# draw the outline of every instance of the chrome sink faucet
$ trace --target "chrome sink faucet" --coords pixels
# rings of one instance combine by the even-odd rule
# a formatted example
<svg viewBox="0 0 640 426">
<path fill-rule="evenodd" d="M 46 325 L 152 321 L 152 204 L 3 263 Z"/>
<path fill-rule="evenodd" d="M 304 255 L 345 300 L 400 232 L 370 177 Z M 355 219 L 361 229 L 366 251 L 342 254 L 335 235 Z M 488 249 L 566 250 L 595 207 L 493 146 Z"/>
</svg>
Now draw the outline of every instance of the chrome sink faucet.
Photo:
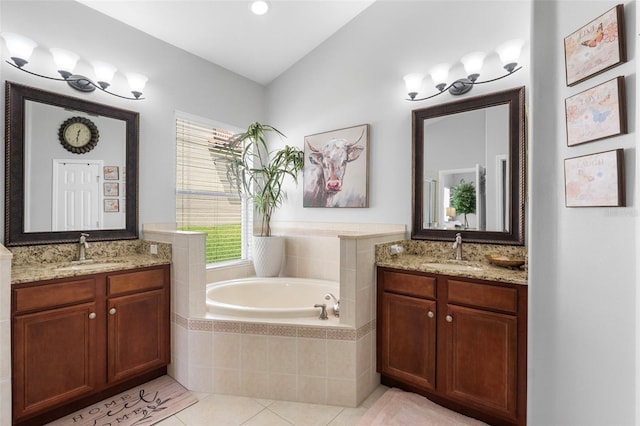
<svg viewBox="0 0 640 426">
<path fill-rule="evenodd" d="M 340 305 L 340 301 L 331 293 L 327 293 L 325 296 L 325 300 L 329 300 L 333 299 L 334 304 L 333 305 L 333 311 L 335 316 L 339 318 Z"/>
<path fill-rule="evenodd" d="M 85 261 L 86 259 L 86 252 L 89 246 L 88 242 L 87 241 L 87 237 L 90 235 L 86 233 L 81 233 L 80 235 L 79 246 L 78 257 L 78 261 Z"/>
<path fill-rule="evenodd" d="M 462 260 L 462 237 L 461 233 L 457 233 L 455 238 L 455 242 L 453 244 L 453 248 L 456 250 L 455 259 L 459 261 Z"/>
</svg>

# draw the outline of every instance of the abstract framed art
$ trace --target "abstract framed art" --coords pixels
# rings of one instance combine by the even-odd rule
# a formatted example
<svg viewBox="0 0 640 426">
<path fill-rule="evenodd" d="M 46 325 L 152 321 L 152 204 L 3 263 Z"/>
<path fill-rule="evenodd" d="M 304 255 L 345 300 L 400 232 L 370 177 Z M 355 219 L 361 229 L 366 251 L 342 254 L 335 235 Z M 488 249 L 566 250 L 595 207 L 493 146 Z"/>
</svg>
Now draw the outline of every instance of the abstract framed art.
<svg viewBox="0 0 640 426">
<path fill-rule="evenodd" d="M 368 207 L 368 178 L 369 124 L 364 124 L 356 126 L 305 136 L 304 151 L 304 176 L 303 207 Z"/>
<path fill-rule="evenodd" d="M 567 145 L 571 146 L 627 133 L 627 127 L 625 85 L 625 78 L 620 76 L 570 97 L 565 100 L 565 108 L 567 139 Z"/>
<path fill-rule="evenodd" d="M 572 86 L 593 76 L 620 64 L 626 62 L 626 52 L 624 24 L 624 6 L 619 4 L 571 34 L 564 39 L 566 82 L 568 86 Z"/>
<path fill-rule="evenodd" d="M 609 151 L 565 159 L 564 163 L 566 207 L 625 207 L 624 162 L 624 149 L 617 149 Z"/>
</svg>

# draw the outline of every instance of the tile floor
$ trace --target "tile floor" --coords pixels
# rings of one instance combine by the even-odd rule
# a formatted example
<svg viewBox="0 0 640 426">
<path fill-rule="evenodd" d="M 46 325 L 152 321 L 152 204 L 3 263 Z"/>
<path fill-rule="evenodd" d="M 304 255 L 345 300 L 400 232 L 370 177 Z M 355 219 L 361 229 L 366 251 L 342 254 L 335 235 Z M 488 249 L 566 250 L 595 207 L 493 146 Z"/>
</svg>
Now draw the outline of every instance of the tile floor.
<svg viewBox="0 0 640 426">
<path fill-rule="evenodd" d="M 351 426 L 356 425 L 359 419 L 388 388 L 381 384 L 374 391 L 360 406 L 356 408 L 259 399 L 246 397 L 193 392 L 199 398 L 198 402 L 173 416 L 156 424 L 162 426 L 301 426 Z"/>
</svg>

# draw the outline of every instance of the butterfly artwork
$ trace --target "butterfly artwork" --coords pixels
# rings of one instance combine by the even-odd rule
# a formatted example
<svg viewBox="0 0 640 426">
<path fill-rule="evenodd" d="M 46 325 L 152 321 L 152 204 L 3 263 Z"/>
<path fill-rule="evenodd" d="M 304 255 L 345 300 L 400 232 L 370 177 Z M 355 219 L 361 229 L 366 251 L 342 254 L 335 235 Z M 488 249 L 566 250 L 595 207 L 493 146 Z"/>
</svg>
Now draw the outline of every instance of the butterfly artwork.
<svg viewBox="0 0 640 426">
<path fill-rule="evenodd" d="M 581 43 L 584 46 L 591 48 L 597 47 L 599 43 L 601 43 L 604 37 L 603 25 L 604 24 L 600 23 L 596 31 L 596 33 L 594 37 Z"/>
<path fill-rule="evenodd" d="M 592 117 L 593 121 L 597 123 L 601 123 L 604 122 L 611 113 L 611 110 L 600 111 L 593 109 L 592 112 Z"/>
</svg>

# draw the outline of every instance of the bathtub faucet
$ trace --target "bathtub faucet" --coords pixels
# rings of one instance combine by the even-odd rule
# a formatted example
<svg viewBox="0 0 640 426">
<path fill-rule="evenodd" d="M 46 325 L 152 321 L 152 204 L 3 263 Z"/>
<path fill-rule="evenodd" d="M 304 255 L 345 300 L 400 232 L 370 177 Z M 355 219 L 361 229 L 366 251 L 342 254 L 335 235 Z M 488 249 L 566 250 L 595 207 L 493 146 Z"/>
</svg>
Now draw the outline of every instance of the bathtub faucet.
<svg viewBox="0 0 640 426">
<path fill-rule="evenodd" d="M 340 303 L 340 301 L 331 293 L 327 293 L 325 296 L 325 300 L 329 300 L 333 299 L 334 304 L 333 307 L 334 316 L 339 317 Z"/>
<path fill-rule="evenodd" d="M 319 319 L 324 320 L 328 320 L 328 317 L 326 309 L 326 304 L 315 304 L 314 307 L 317 308 L 321 308 L 321 312 L 319 318 Z"/>
</svg>

